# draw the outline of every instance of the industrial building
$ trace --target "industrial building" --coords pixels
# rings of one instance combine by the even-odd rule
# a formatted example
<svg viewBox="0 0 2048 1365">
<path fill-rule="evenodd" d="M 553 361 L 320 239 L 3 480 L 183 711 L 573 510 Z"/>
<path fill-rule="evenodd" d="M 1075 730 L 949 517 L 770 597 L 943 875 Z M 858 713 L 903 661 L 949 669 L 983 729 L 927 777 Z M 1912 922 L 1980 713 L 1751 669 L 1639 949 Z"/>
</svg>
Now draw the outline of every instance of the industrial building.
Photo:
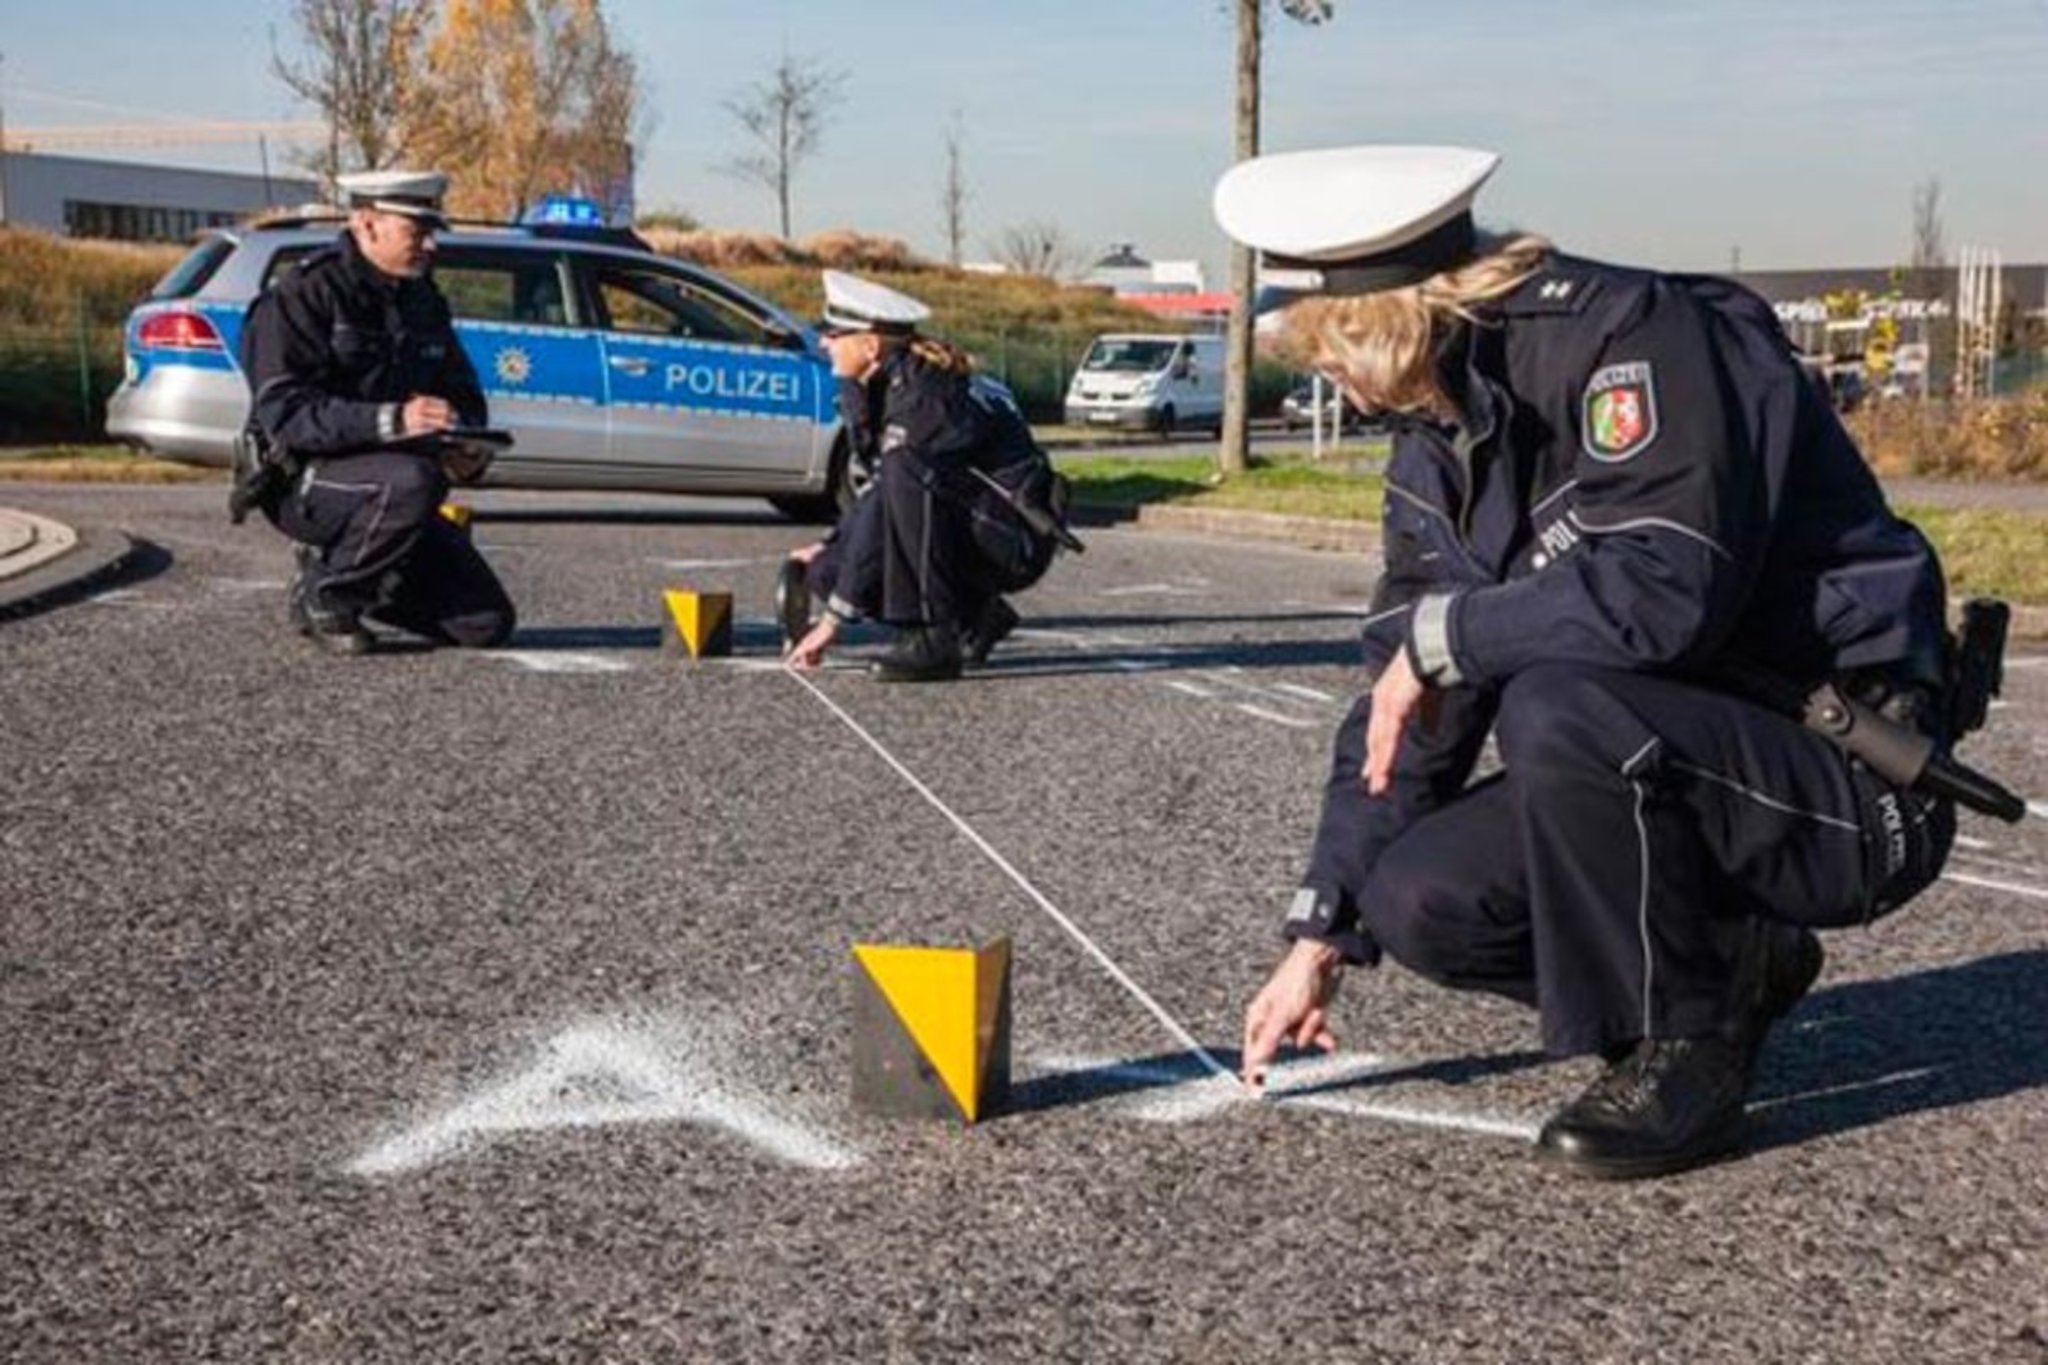
<svg viewBox="0 0 2048 1365">
<path fill-rule="evenodd" d="M 320 198 L 320 187 L 313 179 L 180 168 L 18 151 L 0 152 L 0 225 L 38 229 L 65 236 L 153 242 L 183 242 L 206 228 L 229 224 L 269 208 L 311 202 Z"/>
</svg>

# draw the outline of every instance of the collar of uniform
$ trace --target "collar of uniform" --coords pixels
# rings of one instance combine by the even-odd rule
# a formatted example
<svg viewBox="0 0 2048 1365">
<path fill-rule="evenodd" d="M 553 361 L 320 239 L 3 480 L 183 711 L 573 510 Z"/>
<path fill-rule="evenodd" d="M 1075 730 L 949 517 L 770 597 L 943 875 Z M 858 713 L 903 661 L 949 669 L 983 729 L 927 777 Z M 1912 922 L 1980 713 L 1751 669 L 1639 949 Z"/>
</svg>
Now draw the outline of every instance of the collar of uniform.
<svg viewBox="0 0 2048 1365">
<path fill-rule="evenodd" d="M 1481 355 L 1483 344 L 1498 330 L 1482 322 L 1461 321 L 1439 346 L 1435 360 L 1439 384 L 1459 412 L 1458 426 L 1466 442 L 1476 447 L 1494 436 L 1503 406 L 1498 384 L 1485 373 Z"/>
</svg>

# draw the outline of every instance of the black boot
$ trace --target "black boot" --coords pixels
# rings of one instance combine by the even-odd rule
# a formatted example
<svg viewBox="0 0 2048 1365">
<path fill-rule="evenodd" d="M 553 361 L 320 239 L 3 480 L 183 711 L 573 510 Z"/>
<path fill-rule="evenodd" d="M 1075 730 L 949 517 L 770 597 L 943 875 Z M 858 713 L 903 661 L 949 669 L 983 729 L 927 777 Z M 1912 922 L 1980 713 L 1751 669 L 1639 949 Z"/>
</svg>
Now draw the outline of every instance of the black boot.
<svg viewBox="0 0 2048 1365">
<path fill-rule="evenodd" d="M 958 634 L 951 625 L 930 625 L 903 629 L 889 652 L 871 666 L 872 677 L 881 682 L 920 682 L 945 681 L 959 678 L 962 668 L 962 658 Z"/>
<path fill-rule="evenodd" d="M 358 614 L 337 610 L 323 603 L 313 581 L 312 570 L 317 564 L 317 553 L 308 546 L 297 546 L 298 572 L 288 590 L 288 613 L 294 628 L 324 652 L 344 656 L 359 656 L 373 652 L 376 639 L 362 624 Z"/>
<path fill-rule="evenodd" d="M 1802 999 L 1818 977 L 1825 954 L 1816 935 L 1802 927 L 1754 916 L 1745 922 L 1736 954 L 1727 1037 L 1741 1050 L 1746 1078 L 1752 1076 L 1769 1029 Z"/>
<path fill-rule="evenodd" d="M 990 599 L 977 615 L 975 621 L 963 637 L 962 644 L 966 663 L 976 666 L 985 664 L 994 647 L 1014 631 L 1021 619 L 1018 613 L 1000 596 Z"/>
<path fill-rule="evenodd" d="M 808 633 L 813 623 L 812 598 L 806 580 L 806 565 L 793 558 L 784 560 L 778 572 L 775 588 L 775 607 L 777 620 L 784 638 L 785 651 L 803 639 Z"/>
<path fill-rule="evenodd" d="M 1630 1179 L 1668 1174 L 1709 1162 L 1734 1150 L 1741 1141 L 1749 1076 L 1743 1047 L 1722 1038 L 1643 1040 L 1545 1124 L 1537 1139 L 1538 1157 L 1598 1179 Z"/>
</svg>

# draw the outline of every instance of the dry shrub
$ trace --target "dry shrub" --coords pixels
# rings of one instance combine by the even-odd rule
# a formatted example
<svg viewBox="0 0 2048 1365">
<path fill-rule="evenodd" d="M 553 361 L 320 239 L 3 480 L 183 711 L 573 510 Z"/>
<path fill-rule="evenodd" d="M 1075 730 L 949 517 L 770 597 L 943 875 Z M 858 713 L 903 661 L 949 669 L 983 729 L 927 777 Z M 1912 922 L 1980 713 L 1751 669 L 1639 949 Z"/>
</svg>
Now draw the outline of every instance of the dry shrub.
<svg viewBox="0 0 2048 1365">
<path fill-rule="evenodd" d="M 184 253 L 187 247 L 70 240 L 32 229 L 0 228 L 0 324 L 46 325 L 74 322 L 82 304 L 88 325 L 117 324 Z"/>
<path fill-rule="evenodd" d="M 806 259 L 822 267 L 851 271 L 899 271 L 925 267 L 903 240 L 867 234 L 843 228 L 819 233 L 804 240 L 800 247 Z"/>
<path fill-rule="evenodd" d="M 770 234 L 701 229 L 686 231 L 664 228 L 641 229 L 641 235 L 657 252 L 714 269 L 727 270 L 735 267 L 782 264 L 800 260 L 800 255 L 791 244 Z"/>
<path fill-rule="evenodd" d="M 1957 479 L 2048 480 L 2048 389 L 2006 398 L 1885 402 L 1865 404 L 1846 421 L 1869 462 L 1881 474 Z"/>
</svg>

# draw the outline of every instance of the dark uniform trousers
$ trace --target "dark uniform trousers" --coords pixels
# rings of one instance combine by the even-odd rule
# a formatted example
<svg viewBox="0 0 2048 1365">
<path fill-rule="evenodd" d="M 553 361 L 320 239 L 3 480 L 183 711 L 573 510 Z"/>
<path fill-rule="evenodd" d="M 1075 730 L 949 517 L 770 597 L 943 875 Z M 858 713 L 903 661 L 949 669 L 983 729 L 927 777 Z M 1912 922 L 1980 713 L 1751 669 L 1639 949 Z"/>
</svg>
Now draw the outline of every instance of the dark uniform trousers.
<svg viewBox="0 0 2048 1365">
<path fill-rule="evenodd" d="M 991 568 L 972 537 L 970 513 L 962 500 L 939 492 L 939 474 L 910 452 L 897 451 L 878 459 L 874 484 L 849 512 L 843 525 L 807 569 L 806 583 L 814 595 L 829 602 L 845 583 L 879 584 L 879 602 L 871 614 L 890 625 L 971 624 L 998 591 Z"/>
<path fill-rule="evenodd" d="M 1731 1020 L 1726 996 L 1738 926 L 1757 913 L 1816 928 L 1861 923 L 1906 901 L 1937 874 L 1954 834 L 1953 805 L 1894 789 L 1799 724 L 1739 697 L 1648 674 L 1553 663 L 1520 672 L 1500 690 L 1495 736 L 1504 769 L 1413 822 L 1383 849 L 1368 873 L 1359 863 L 1370 798 L 1360 778 L 1370 697 L 1358 701 L 1339 733 L 1324 810 L 1304 884 L 1313 893 L 1352 899 L 1368 940 L 1419 974 L 1448 986 L 1496 993 L 1539 1008 L 1544 1045 L 1558 1055 L 1612 1051 L 1637 1039 L 1711 1036 Z"/>
<path fill-rule="evenodd" d="M 371 615 L 378 620 L 441 643 L 477 647 L 501 644 L 514 631 L 515 609 L 492 570 L 461 530 L 437 514 L 450 485 L 436 457 L 391 450 L 312 460 L 273 517 L 280 531 L 317 552 L 304 577 L 308 611 L 316 617 Z"/>
</svg>

